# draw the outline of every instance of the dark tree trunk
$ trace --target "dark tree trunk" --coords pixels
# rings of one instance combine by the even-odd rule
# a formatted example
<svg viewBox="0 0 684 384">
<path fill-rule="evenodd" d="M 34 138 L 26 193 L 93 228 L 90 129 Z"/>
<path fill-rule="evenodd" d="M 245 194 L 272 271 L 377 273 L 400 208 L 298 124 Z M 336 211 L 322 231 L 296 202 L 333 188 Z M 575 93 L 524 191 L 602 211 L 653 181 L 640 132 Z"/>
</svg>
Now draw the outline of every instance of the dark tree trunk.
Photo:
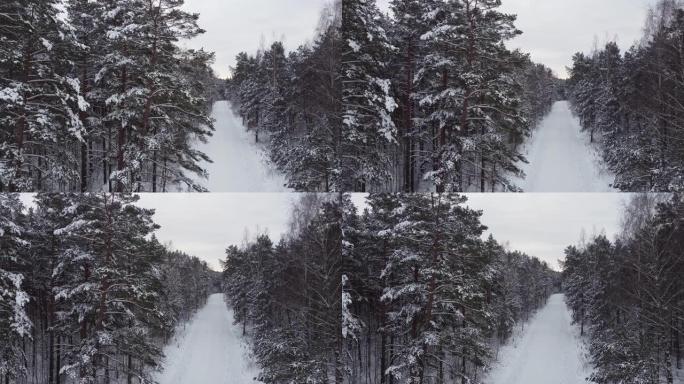
<svg viewBox="0 0 684 384">
<path fill-rule="evenodd" d="M 125 166 L 124 152 L 124 148 L 126 141 L 126 127 L 123 126 L 123 124 L 119 124 L 117 128 L 117 169 L 120 173 L 124 170 Z M 125 93 L 127 85 L 127 68 L 124 66 L 122 70 L 121 79 L 121 92 Z M 117 180 L 117 184 L 116 191 L 120 193 L 124 192 L 124 187 L 123 183 L 120 179 Z M 122 176 L 119 174 L 119 178 Z"/>
<path fill-rule="evenodd" d="M 404 188 L 406 192 L 415 192 L 414 177 L 413 154 L 412 131 L 413 107 L 411 97 L 413 90 L 413 40 L 411 36 L 408 41 L 408 48 L 406 58 L 406 81 L 405 88 L 406 94 L 404 100 L 404 114 L 405 118 L 404 125 L 404 170 L 405 186 Z"/>
</svg>

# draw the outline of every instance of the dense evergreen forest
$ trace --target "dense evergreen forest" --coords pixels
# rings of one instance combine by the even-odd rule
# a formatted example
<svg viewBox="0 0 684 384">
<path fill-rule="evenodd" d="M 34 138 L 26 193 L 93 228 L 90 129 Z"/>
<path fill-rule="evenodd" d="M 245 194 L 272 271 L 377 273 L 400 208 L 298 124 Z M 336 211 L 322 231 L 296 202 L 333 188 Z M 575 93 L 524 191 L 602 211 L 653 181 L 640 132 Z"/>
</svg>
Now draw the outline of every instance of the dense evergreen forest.
<svg viewBox="0 0 684 384">
<path fill-rule="evenodd" d="M 575 321 L 587 337 L 595 370 L 590 380 L 599 384 L 626 383 L 673 384 L 674 370 L 681 370 L 684 363 L 682 344 L 684 340 L 684 267 L 684 202 L 679 195 L 668 201 L 654 195 L 642 195 L 634 198 L 626 207 L 622 232 L 616 241 L 611 242 L 604 236 L 598 236 L 583 244 L 567 248 L 562 276 L 564 290 Z"/>
<path fill-rule="evenodd" d="M 526 53 L 507 51 L 502 42 L 520 33 L 513 26 L 514 17 L 496 12 L 497 2 L 395 1 L 393 18 L 382 15 L 373 0 L 349 0 L 327 10 L 314 42 L 286 55 L 279 41 L 253 55 L 239 54 L 227 92 L 248 127 L 254 131 L 256 141 L 266 141 L 272 163 L 287 176 L 289 187 L 309 191 L 424 190 L 435 184 L 442 190 L 517 190 L 508 177 L 521 174 L 515 163 L 523 159 L 518 150 L 531 127 L 547 113 L 558 96 L 560 81 L 543 65 L 532 63 Z"/>
<path fill-rule="evenodd" d="M 204 189 L 195 180 L 205 173 L 198 164 L 207 157 L 193 148 L 194 141 L 206 139 L 212 132 L 212 122 L 209 115 L 214 77 L 210 68 L 213 53 L 181 49 L 177 41 L 204 33 L 197 25 L 198 15 L 182 11 L 183 0 L 146 1 L 142 0 L 105 1 L 73 0 L 5 0 L 0 3 L 0 150 L 0 191 L 76 191 L 157 192 L 184 189 Z"/>
<path fill-rule="evenodd" d="M 559 275 L 545 263 L 516 251 L 508 251 L 491 236 L 484 241 L 481 236 L 486 228 L 480 221 L 481 213 L 465 207 L 466 197 L 456 194 L 433 194 L 389 195 L 370 195 L 363 213 L 359 215 L 356 208 L 348 203 L 345 207 L 343 257 L 345 261 L 343 283 L 343 334 L 345 338 L 345 383 L 479 383 L 483 372 L 494 359 L 496 348 L 508 339 L 515 325 L 526 321 L 558 289 Z"/>
<path fill-rule="evenodd" d="M 227 96 L 234 104 L 247 127 L 254 132 L 255 142 L 265 142 L 271 162 L 286 177 L 288 186 L 296 190 L 313 192 L 318 191 L 325 192 L 342 190 L 340 166 L 342 131 L 340 112 L 341 105 L 339 63 L 340 29 L 339 1 L 322 12 L 318 29 L 312 42 L 301 46 L 296 50 L 286 55 L 282 42 L 275 42 L 268 48 L 262 47 L 256 55 L 238 54 L 231 78 L 227 81 Z"/>
<path fill-rule="evenodd" d="M 226 251 L 224 275 L 224 290 L 230 304 L 234 310 L 236 322 L 241 324 L 244 333 L 251 340 L 255 357 L 262 370 L 258 380 L 267 384 L 294 383 L 341 383 L 344 371 L 342 351 L 341 294 L 341 257 L 340 203 L 336 195 L 304 195 L 293 209 L 290 230 L 282 240 L 275 245 L 267 235 L 262 235 L 242 246 L 230 246 Z"/>
<path fill-rule="evenodd" d="M 3 384 L 116 383 L 150 383 L 153 370 L 159 367 L 162 357 L 161 349 L 172 334 L 176 325 L 187 320 L 193 312 L 203 305 L 208 295 L 217 289 L 218 273 L 210 270 L 206 263 L 177 251 L 169 251 L 156 240 L 153 233 L 158 227 L 153 221 L 153 211 L 136 206 L 137 196 L 100 194 L 38 194 L 33 207 L 24 207 L 16 194 L 0 194 L 0 379 Z"/>
<path fill-rule="evenodd" d="M 627 52 L 621 53 L 616 43 L 611 42 L 589 54 L 578 53 L 574 56 L 567 92 L 583 126 L 602 149 L 604 159 L 609 167 L 616 175 L 615 187 L 625 191 L 678 191 L 684 188 L 684 84 L 684 3 L 679 0 L 660 0 L 655 8 L 651 10 L 641 42 L 631 47 Z"/>
<path fill-rule="evenodd" d="M 557 99 L 559 82 L 548 68 L 531 62 L 527 54 L 507 49 L 503 43 L 522 33 L 514 26 L 515 16 L 499 12 L 500 0 L 395 0 L 391 1 L 392 17 L 381 14 L 374 0 L 345 0 L 342 5 L 343 25 L 343 42 L 341 60 L 344 126 L 342 168 L 345 191 L 402 191 L 409 192 L 435 189 L 439 191 L 515 191 L 519 189 L 510 178 L 522 174 L 517 164 L 525 159 L 520 152 L 520 145 L 538 120 L 546 114 Z"/>
</svg>

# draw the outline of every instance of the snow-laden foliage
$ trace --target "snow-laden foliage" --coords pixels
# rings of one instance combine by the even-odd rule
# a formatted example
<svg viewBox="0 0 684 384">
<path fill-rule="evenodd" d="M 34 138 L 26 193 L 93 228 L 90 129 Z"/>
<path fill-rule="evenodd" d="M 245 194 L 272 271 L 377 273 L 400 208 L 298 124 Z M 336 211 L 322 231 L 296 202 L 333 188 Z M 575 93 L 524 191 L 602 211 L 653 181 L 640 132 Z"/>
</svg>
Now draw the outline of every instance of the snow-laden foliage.
<svg viewBox="0 0 684 384">
<path fill-rule="evenodd" d="M 499 12 L 500 1 L 394 0 L 390 2 L 392 15 L 388 17 L 378 12 L 375 0 L 343 1 L 343 29 L 342 78 L 344 135 L 341 162 L 346 190 L 365 191 L 415 191 L 436 189 L 440 191 L 482 191 L 519 190 L 509 178 L 523 175 L 516 163 L 524 160 L 518 149 L 532 124 L 546 113 L 557 96 L 558 82 L 548 70 L 531 62 L 527 55 L 506 49 L 503 43 L 521 33 L 514 26 L 515 16 Z"/>
<path fill-rule="evenodd" d="M 588 55 L 579 52 L 574 56 L 568 87 L 569 96 L 584 128 L 591 133 L 592 141 L 597 141 L 609 168 L 616 174 L 615 187 L 625 191 L 681 191 L 684 187 L 684 105 L 684 83 L 682 58 L 684 54 L 684 3 L 677 0 L 661 0 L 651 12 L 642 42 L 622 54 L 616 43 L 612 42 Z"/>
<path fill-rule="evenodd" d="M 399 195 L 379 194 L 368 197 L 368 209 L 359 216 L 348 200 L 343 219 L 345 280 L 344 288 L 349 294 L 347 318 L 360 320 L 360 328 L 345 343 L 346 370 L 345 383 L 393 382 L 397 383 L 458 382 L 477 383 L 491 360 L 494 343 L 506 340 L 516 322 L 527 320 L 528 316 L 543 304 L 553 291 L 556 275 L 546 264 L 518 252 L 507 251 L 491 237 L 485 241 L 480 238 L 485 227 L 480 222 L 481 213 L 466 208 L 464 196 L 435 194 Z"/>
<path fill-rule="evenodd" d="M 2 247 L 0 263 L 0 367 L 4 380 L 9 383 L 68 383 L 130 382 L 153 383 L 151 374 L 161 363 L 161 348 L 179 322 L 185 320 L 204 303 L 217 276 L 203 262 L 178 252 L 170 252 L 157 241 L 153 233 L 157 227 L 152 220 L 153 211 L 136 206 L 137 197 L 128 195 L 101 195 L 39 194 L 29 212 L 22 211 L 17 196 L 0 194 L 0 240 Z"/>
<path fill-rule="evenodd" d="M 341 70 L 342 75 L 343 131 L 342 137 L 343 147 L 342 164 L 343 170 L 344 190 L 364 190 L 366 184 L 372 185 L 384 182 L 389 178 L 392 160 L 386 148 L 393 147 L 397 142 L 397 131 L 392 115 L 398 106 L 391 88 L 391 76 L 389 64 L 394 48 L 390 43 L 382 22 L 382 18 L 374 0 L 351 0 L 342 2 L 342 13 L 343 23 L 342 38 L 345 45 L 342 49 Z"/>
<path fill-rule="evenodd" d="M 20 376 L 25 372 L 22 363 L 24 356 L 21 346 L 21 338 L 30 338 L 31 324 L 26 309 L 26 305 L 29 298 L 25 290 L 24 277 L 16 271 L 24 267 L 24 258 L 28 249 L 28 244 L 23 239 L 25 228 L 26 218 L 22 211 L 22 205 L 17 195 L 9 194 L 0 194 L 0 376 L 7 380 Z"/>
<path fill-rule="evenodd" d="M 64 150 L 81 142 L 86 134 L 85 125 L 78 115 L 88 106 L 75 74 L 70 69 L 74 66 L 69 53 L 75 42 L 74 37 L 66 24 L 57 17 L 57 0 L 39 0 L 23 1 L 11 0 L 0 3 L 0 13 L 3 21 L 0 30 L 0 128 L 0 191 L 32 190 L 46 180 L 54 181 L 56 186 L 67 183 L 76 177 L 76 154 Z"/>
<path fill-rule="evenodd" d="M 582 334 L 587 334 L 594 371 L 590 380 L 600 384 L 625 383 L 653 384 L 672 383 L 677 371 L 683 364 L 682 345 L 684 341 L 684 296 L 682 277 L 684 273 L 684 201 L 676 196 L 655 206 L 653 196 L 637 196 L 626 206 L 624 223 L 628 223 L 617 241 L 612 243 L 602 234 L 583 244 L 568 247 L 565 252 L 563 284 L 568 304 Z"/>
<path fill-rule="evenodd" d="M 340 163 L 340 148 L 342 140 L 342 124 L 339 110 L 341 101 L 339 76 L 340 12 L 337 6 L 330 6 L 321 17 L 322 21 L 312 42 L 302 46 L 286 55 L 282 42 L 275 42 L 267 49 L 261 49 L 256 55 L 238 54 L 232 76 L 228 81 L 227 96 L 239 109 L 239 113 L 248 129 L 254 131 L 255 142 L 265 142 L 273 165 L 286 176 L 288 187 L 303 191 L 337 191 L 342 189 Z"/>
<path fill-rule="evenodd" d="M 224 291 L 235 313 L 235 320 L 252 341 L 253 351 L 261 370 L 259 381 L 268 384 L 295 383 L 326 384 L 332 382 L 341 382 L 344 369 L 342 353 L 343 333 L 342 315 L 343 309 L 343 286 L 341 255 L 340 204 L 329 196 L 306 195 L 298 202 L 293 210 L 291 229 L 278 244 L 273 244 L 267 235 L 261 235 L 240 247 L 234 246 L 227 247 L 224 265 Z"/>
<path fill-rule="evenodd" d="M 202 190 L 186 173 L 205 174 L 198 164 L 207 157 L 191 147 L 212 133 L 206 97 L 213 78 L 209 67 L 214 55 L 205 52 L 181 49 L 177 41 L 193 37 L 203 32 L 197 25 L 198 16 L 181 10 L 183 0 L 97 2 L 88 0 L 14 0 L 0 4 L 3 25 L 0 34 L 0 190 L 21 191 L 162 191 L 182 186 Z"/>
</svg>

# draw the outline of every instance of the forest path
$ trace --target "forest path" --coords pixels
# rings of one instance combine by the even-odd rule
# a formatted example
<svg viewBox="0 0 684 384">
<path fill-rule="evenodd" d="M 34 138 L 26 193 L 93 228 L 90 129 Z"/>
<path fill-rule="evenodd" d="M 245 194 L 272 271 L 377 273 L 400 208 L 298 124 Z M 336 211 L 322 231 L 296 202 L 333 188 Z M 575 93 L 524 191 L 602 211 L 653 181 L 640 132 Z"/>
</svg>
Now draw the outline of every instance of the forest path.
<svg viewBox="0 0 684 384">
<path fill-rule="evenodd" d="M 519 164 L 527 176 L 524 180 L 519 180 L 517 184 L 526 192 L 605 192 L 614 191 L 610 185 L 614 179 L 613 175 L 602 169 L 602 160 L 590 143 L 589 135 L 585 132 L 581 132 L 581 127 L 578 119 L 571 114 L 569 101 L 558 101 L 553 105 L 552 110 L 541 122 L 532 135 L 524 150 L 530 164 Z"/>
<path fill-rule="evenodd" d="M 208 143 L 197 143 L 196 148 L 207 154 L 214 163 L 207 163 L 203 162 L 199 165 L 208 170 L 209 176 L 208 180 L 198 180 L 211 192 L 287 192 L 285 177 L 268 165 L 266 155 L 259 146 L 254 143 L 255 139 L 253 132 L 248 132 L 242 123 L 241 118 L 234 113 L 231 104 L 227 101 L 218 101 L 213 105 L 212 116 L 215 121 L 215 131 L 212 137 L 208 138 Z"/>
<path fill-rule="evenodd" d="M 196 313 L 184 330 L 174 337 L 171 343 L 164 348 L 165 360 L 165 369 L 157 375 L 157 381 L 161 384 L 177 384 L 200 383 L 223 384 L 243 384 L 260 383 L 254 379 L 258 374 L 258 370 L 248 357 L 248 349 L 241 336 L 242 330 L 234 325 L 233 311 L 227 308 L 223 294 L 214 294 L 209 297 L 207 304 Z"/>
<path fill-rule="evenodd" d="M 551 296 L 546 305 L 540 309 L 525 327 L 521 335 L 515 336 L 510 344 L 503 347 L 499 352 L 499 358 L 484 383 L 493 384 L 581 384 L 586 383 L 586 379 L 590 374 L 590 368 L 584 357 L 584 347 L 579 337 L 579 330 L 571 324 L 571 314 L 564 301 L 564 295 L 556 294 Z"/>
</svg>

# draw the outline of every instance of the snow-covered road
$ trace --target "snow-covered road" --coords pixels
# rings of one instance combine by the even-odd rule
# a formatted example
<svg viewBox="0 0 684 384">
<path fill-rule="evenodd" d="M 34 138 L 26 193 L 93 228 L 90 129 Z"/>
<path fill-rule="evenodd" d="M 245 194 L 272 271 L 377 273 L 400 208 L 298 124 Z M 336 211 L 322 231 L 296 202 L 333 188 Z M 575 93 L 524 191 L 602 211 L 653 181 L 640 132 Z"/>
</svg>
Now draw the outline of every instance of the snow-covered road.
<svg viewBox="0 0 684 384">
<path fill-rule="evenodd" d="M 240 117 L 233 113 L 232 107 L 228 101 L 218 101 L 213 105 L 212 116 L 215 120 L 215 131 L 206 144 L 198 143 L 197 148 L 205 153 L 212 159 L 214 163 L 203 163 L 200 165 L 209 171 L 209 180 L 198 180 L 211 192 L 287 192 L 285 177 L 270 167 L 262 150 L 254 144 L 254 135 L 246 130 L 241 121 Z"/>
<path fill-rule="evenodd" d="M 584 384 L 590 373 L 590 366 L 586 361 L 582 343 L 579 338 L 579 330 L 571 324 L 571 315 L 566 305 L 562 293 L 551 296 L 545 307 L 540 310 L 525 326 L 525 330 L 519 335 L 514 336 L 512 342 L 500 350 L 498 361 L 484 382 L 491 384 Z"/>
<path fill-rule="evenodd" d="M 600 157 L 590 144 L 589 135 L 582 131 L 578 120 L 571 112 L 569 103 L 565 101 L 559 101 L 554 104 L 549 115 L 544 118 L 534 132 L 526 146 L 525 151 L 529 164 L 519 164 L 528 177 L 516 183 L 526 192 L 608 192 L 614 190 L 609 186 L 615 178 L 602 168 Z"/>
<path fill-rule="evenodd" d="M 227 308 L 222 294 L 215 294 L 210 296 L 205 307 L 198 311 L 184 330 L 180 332 L 164 350 L 165 358 L 164 369 L 156 378 L 160 384 L 185 384 L 196 383 L 219 384 L 243 384 L 260 383 L 254 379 L 258 374 L 258 370 L 248 357 L 248 347 L 241 337 L 241 329 L 233 325 L 233 312 Z"/>
</svg>

